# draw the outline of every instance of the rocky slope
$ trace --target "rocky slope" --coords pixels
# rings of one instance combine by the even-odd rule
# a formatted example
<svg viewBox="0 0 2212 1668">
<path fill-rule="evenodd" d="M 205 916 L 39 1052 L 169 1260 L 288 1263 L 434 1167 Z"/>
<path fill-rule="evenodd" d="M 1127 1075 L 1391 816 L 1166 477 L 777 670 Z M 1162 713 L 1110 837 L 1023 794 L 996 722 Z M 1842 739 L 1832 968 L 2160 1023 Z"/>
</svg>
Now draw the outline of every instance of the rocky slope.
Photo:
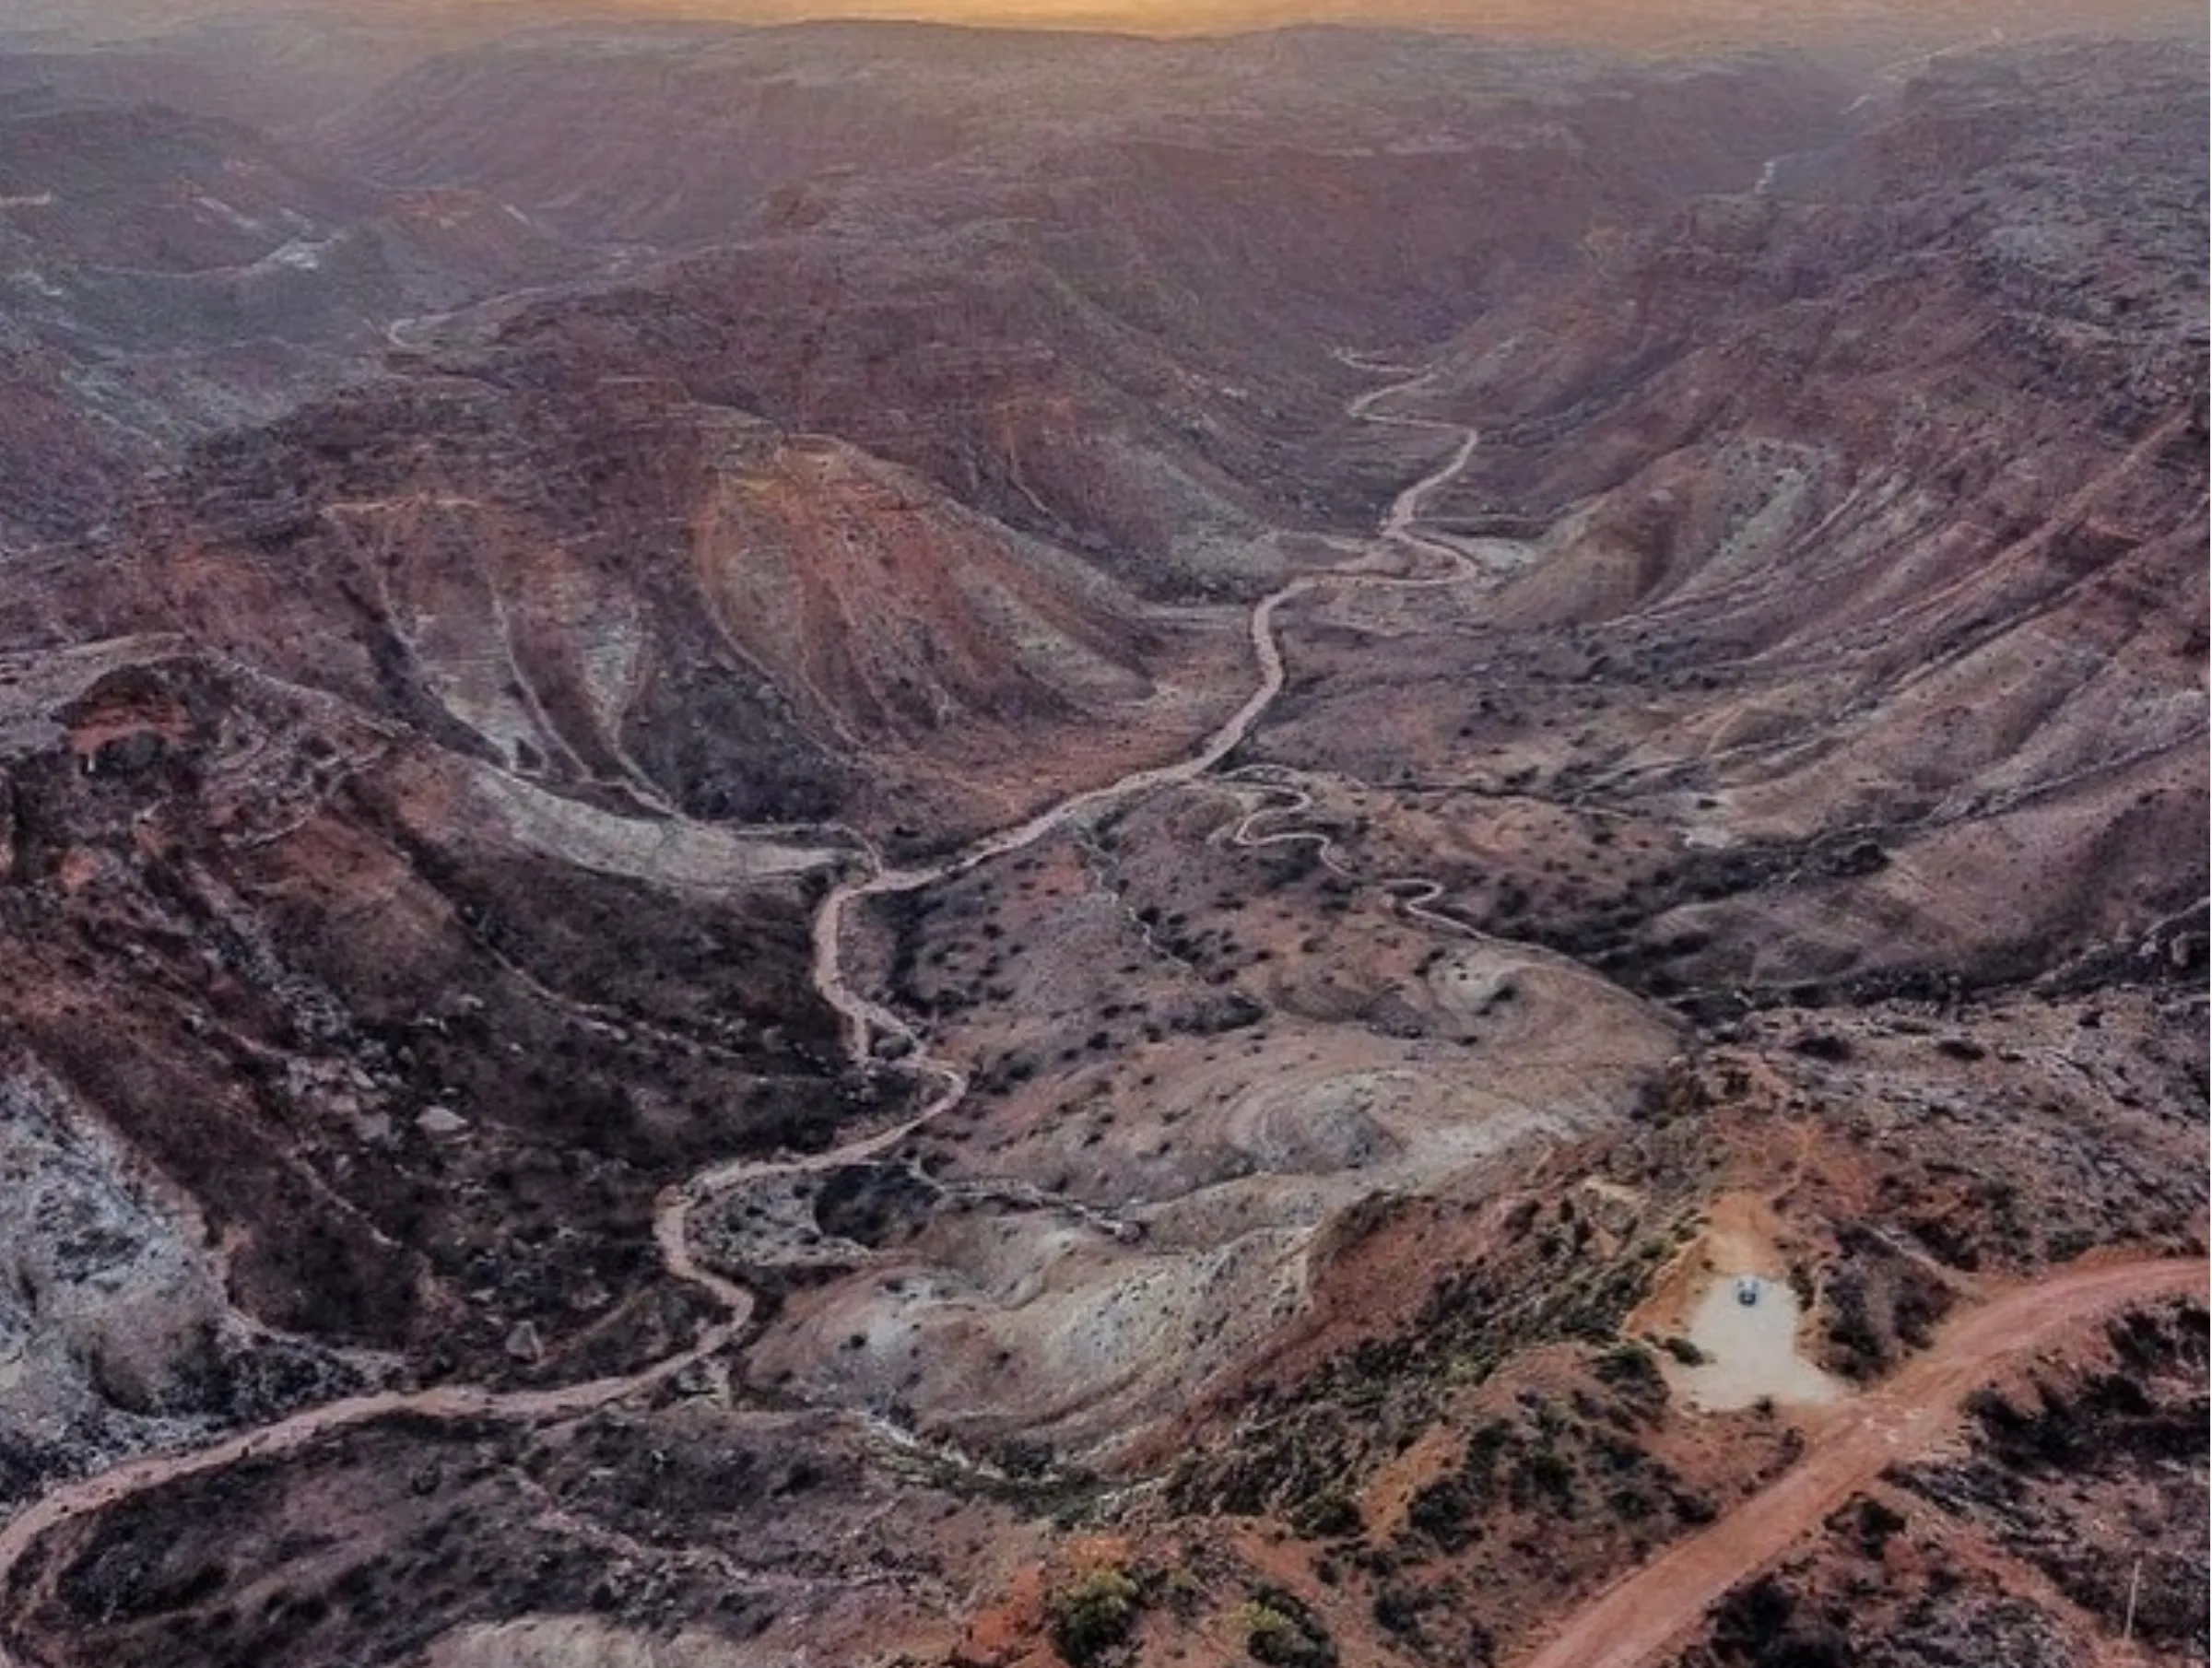
<svg viewBox="0 0 2212 1668">
<path fill-rule="evenodd" d="M 1443 509 L 1467 528 L 1552 528 L 1544 558 L 1411 678 L 1481 663 L 1502 688 L 1453 715 L 1457 733 L 1404 737 L 1416 776 L 1448 778 L 1473 754 L 1488 780 L 1679 831 L 1689 853 L 1604 896 L 1592 881 L 1551 934 L 1660 988 L 1707 992 L 1935 978 L 2014 980 L 2098 955 L 2194 956 L 2173 939 L 2206 894 L 2194 833 L 2204 807 L 2203 290 L 2192 252 L 2205 232 L 2197 74 L 2148 51 L 2085 48 L 1968 62 L 1914 85 L 1858 144 L 1784 164 L 1783 188 L 1702 203 L 1561 298 L 1526 300 L 1483 322 L 1436 390 L 1488 439 Z"/>
<path fill-rule="evenodd" d="M 13 394 L 0 423 L 0 536 L 13 543 L 52 538 L 117 515 L 145 470 L 174 460 L 194 437 L 278 413 L 307 394 L 347 377 L 393 319 L 553 272 L 564 259 L 555 240 L 482 194 L 465 191 L 386 194 L 316 167 L 258 132 L 218 118 L 69 88 L 71 60 L 28 55 L 0 58 L 0 255 L 7 300 L 0 329 Z"/>
<path fill-rule="evenodd" d="M 1757 60 L 1654 67 L 1403 36 L 1290 34 L 1198 44 L 829 28 L 739 33 L 550 34 L 437 60 L 362 106 L 329 141 L 347 167 L 399 182 L 465 184 L 500 194 L 579 238 L 725 245 L 583 316 L 556 302 L 519 323 L 557 354 L 589 349 L 798 429 L 831 430 L 929 475 L 949 491 L 1019 527 L 1087 549 L 1141 584 L 1186 592 L 1280 569 L 1246 546 L 1271 523 L 1359 525 L 1405 463 L 1344 423 L 1343 403 L 1363 384 L 1328 349 L 1434 337 L 1501 293 L 1577 262 L 1583 239 L 1692 193 L 1747 183 L 1769 149 L 1833 135 L 1847 93 L 1813 65 Z M 1724 99 L 1738 114 L 1724 126 L 1708 116 Z M 548 110 L 592 112 L 548 128 Z"/>
<path fill-rule="evenodd" d="M 85 1235 L 97 1270 L 135 1246 L 207 1282 L 255 1326 L 388 1354 L 384 1370 L 438 1375 L 626 1360 L 681 1322 L 641 1244 L 653 1195 L 711 1150 L 817 1140 L 852 1110 L 832 1079 L 833 1039 L 800 973 L 807 952 L 798 880 L 834 855 L 759 842 L 698 853 L 436 748 L 330 698 L 182 646 L 135 639 L 9 668 L 6 934 L 15 978 L 4 1000 L 8 1082 L 42 1120 L 82 1131 L 80 1163 L 116 1170 L 110 1146 L 130 1153 Z M 138 1327 L 125 1408 L 171 1417 L 218 1410 L 238 1394 L 186 1309 L 172 1345 Z M 57 1327 L 91 1274 L 39 1277 L 26 1268 L 33 1318 Z"/>
<path fill-rule="evenodd" d="M 793 436 L 666 383 L 606 374 L 545 386 L 524 358 L 503 387 L 435 373 L 377 383 L 202 449 L 100 557 L 75 548 L 45 558 L 17 596 L 18 630 L 53 641 L 157 630 L 418 730 L 426 738 L 552 790 L 629 813 L 773 823 L 834 819 L 976 827 L 1030 805 L 1064 775 L 1019 761 L 1082 728 L 1101 733 L 1074 771 L 1102 774 L 1125 754 L 1167 751 L 1210 722 L 1245 652 L 1228 614 L 1165 616 L 1065 556 L 963 509 L 922 480 L 828 436 Z"/>
<path fill-rule="evenodd" d="M 1767 58 L 1620 60 L 1329 32 L 1179 45 L 913 30 L 557 29 L 424 64 L 295 150 L 237 128 L 106 106 L 40 168 L 109 168 L 139 220 L 75 209 L 46 232 L 45 400 L 90 425 L 78 368 L 238 351 L 210 321 L 293 215 L 353 251 L 241 327 L 276 372 L 224 422 L 181 396 L 157 446 L 95 453 L 24 407 L 20 458 L 93 465 L 0 552 L 0 1491 L 80 1509 L 0 1533 L 0 1656 L 75 1662 L 763 1663 L 1521 1662 L 1642 1561 L 1725 1528 L 1984 1314 L 2101 1269 L 2172 1290 L 2204 1254 L 2205 658 L 2202 60 L 2110 46 L 1956 54 L 1863 84 Z M 2085 1521 L 2129 1512 L 2158 1570 L 2144 1652 L 2188 1661 L 2203 1493 L 2180 1472 L 2203 1309 L 2061 1311 L 2041 1362 L 1995 1361 L 1952 1460 L 1923 1451 L 1658 1652 L 1698 1664 L 1924 1658 L 1989 1638 L 2030 1662 L 2117 1650 L 2116 1562 L 2077 1551 Z M 1189 756 L 1260 675 L 1284 682 L 1228 758 L 857 896 L 856 884 L 1136 768 Z M 399 225 L 426 192 L 469 206 L 414 272 Z M 292 1410 L 430 1384 L 453 1392 L 285 1427 Z M 1761 1338 L 1758 1361 L 1706 1329 L 1712 1292 Z M 230 1436 L 219 1462 L 107 1473 Z M 78 92 L 18 104 L 40 134 Z M 115 323 L 79 329 L 126 266 Z"/>
</svg>

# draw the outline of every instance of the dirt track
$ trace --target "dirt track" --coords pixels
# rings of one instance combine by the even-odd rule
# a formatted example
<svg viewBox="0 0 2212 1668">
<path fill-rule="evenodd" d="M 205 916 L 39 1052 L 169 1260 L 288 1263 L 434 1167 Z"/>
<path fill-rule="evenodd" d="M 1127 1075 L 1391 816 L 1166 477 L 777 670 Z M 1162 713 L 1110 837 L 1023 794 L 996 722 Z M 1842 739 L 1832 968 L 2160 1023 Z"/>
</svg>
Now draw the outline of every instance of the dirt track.
<svg viewBox="0 0 2212 1668">
<path fill-rule="evenodd" d="M 1970 1311 L 1943 1332 L 1933 1347 L 1876 1392 L 1843 1404 L 1814 1426 L 1806 1455 L 1787 1474 L 1701 1533 L 1664 1553 L 1581 1611 L 1521 1668 L 1643 1668 L 1683 1642 L 1713 1602 L 1773 1561 L 1893 1462 L 1925 1451 L 1948 1429 L 1962 1399 L 2007 1360 L 2052 1342 L 2069 1328 L 2130 1302 L 2176 1293 L 2205 1293 L 2212 1266 L 2198 1260 L 2112 1264 L 2063 1274 Z"/>
<path fill-rule="evenodd" d="M 1373 414 L 1374 405 L 1423 381 L 1419 375 L 1359 396 L 1350 415 L 1377 424 L 1451 431 L 1463 437 L 1453 457 L 1398 495 L 1380 527 L 1375 543 L 1446 555 L 1453 566 L 1442 578 L 1402 578 L 1371 566 L 1380 550 L 1344 567 L 1300 576 L 1261 600 L 1251 616 L 1250 635 L 1261 678 L 1249 699 L 1191 755 L 1070 798 L 935 865 L 915 870 L 888 870 L 871 854 L 870 872 L 833 888 L 816 917 L 813 973 L 819 993 L 844 1017 L 847 1047 L 857 1063 L 870 1059 L 874 1032 L 898 1035 L 915 1046 L 908 1066 L 937 1079 L 941 1087 L 913 1120 L 800 1160 L 733 1160 L 664 1192 L 656 1204 L 653 1236 L 669 1274 L 709 1292 L 725 1312 L 688 1348 L 634 1375 L 538 1391 L 501 1392 L 464 1385 L 370 1394 L 308 1409 L 265 1427 L 183 1453 L 154 1454 L 117 1465 L 50 1493 L 0 1528 L 0 1601 L 5 1601 L 18 1564 L 44 1532 L 163 1485 L 253 1459 L 294 1452 L 326 1435 L 400 1414 L 440 1419 L 567 1417 L 608 1405 L 654 1388 L 739 1336 L 755 1310 L 752 1293 L 699 1263 L 690 1250 L 690 1214 L 733 1186 L 771 1175 L 825 1169 L 877 1157 L 965 1098 L 969 1082 L 958 1069 L 930 1059 L 911 1025 L 851 987 L 843 973 L 843 925 L 851 905 L 872 897 L 916 890 L 1032 844 L 1081 814 L 1210 772 L 1249 733 L 1282 689 L 1285 668 L 1274 619 L 1282 604 L 1332 581 L 1418 588 L 1455 582 L 1473 570 L 1467 558 L 1411 531 L 1427 497 L 1465 467 L 1478 441 L 1475 433 L 1443 422 Z M 16 1658 L 0 1639 L 0 1668 L 17 1668 Z"/>
<path fill-rule="evenodd" d="M 635 1375 L 546 1390 L 500 1393 L 468 1385 L 380 1393 L 321 1406 L 191 1452 L 145 1456 L 53 1492 L 0 1528 L 0 1599 L 4 1599 L 18 1565 L 44 1531 L 161 1485 L 255 1458 L 295 1452 L 326 1435 L 404 1412 L 439 1419 L 569 1417 L 653 1389 L 737 1337 L 752 1315 L 752 1294 L 696 1262 L 688 1232 L 691 1213 L 736 1183 L 773 1174 L 828 1169 L 880 1156 L 965 1097 L 968 1082 L 953 1066 L 930 1059 L 920 1037 L 900 1017 L 851 987 L 843 974 L 843 928 L 849 909 L 870 897 L 916 890 L 1029 845 L 1084 813 L 1210 773 L 1249 733 L 1281 691 L 1285 666 L 1274 620 L 1283 604 L 1331 583 L 1415 589 L 1459 583 L 1477 570 L 1466 554 L 1413 532 L 1426 499 L 1466 466 L 1477 442 L 1473 431 L 1463 434 L 1454 454 L 1398 496 L 1377 532 L 1379 550 L 1348 566 L 1301 575 L 1260 601 L 1249 624 L 1260 680 L 1247 701 L 1188 757 L 1075 796 L 926 869 L 889 870 L 877 862 L 829 894 L 816 920 L 814 976 L 820 993 L 845 1019 L 847 1045 L 856 1059 L 868 1059 L 874 1034 L 896 1034 L 915 1047 L 908 1064 L 941 1083 L 916 1119 L 806 1159 L 728 1162 L 665 1192 L 655 1214 L 654 1234 L 668 1273 L 710 1293 L 726 1311 L 686 1349 Z M 1883 1391 L 1837 1410 L 1794 1471 L 1705 1533 L 1677 1546 L 1588 1607 L 1523 1668 L 1630 1668 L 1649 1662 L 1693 1625 L 1712 1601 L 1770 1560 L 1899 1455 L 1924 1448 L 1947 1424 L 1959 1399 L 2006 1357 L 2030 1348 L 2078 1320 L 2136 1298 L 2205 1286 L 2205 1263 L 2159 1262 L 2088 1270 L 2013 1294 L 1969 1315 Z M 1418 385 L 1420 376 L 1360 395 L 1350 415 L 1378 424 L 1442 430 L 1453 425 L 1376 414 L 1377 403 Z M 1445 573 L 1407 578 L 1375 565 L 1391 546 L 1450 558 Z M 1466 924 L 1430 910 L 1435 883 L 1413 878 L 1406 911 L 1471 936 Z M 1239 844 L 1323 839 L 1307 831 L 1253 837 L 1256 811 L 1236 831 Z M 0 1668 L 15 1668 L 16 1660 L 0 1641 Z"/>
</svg>

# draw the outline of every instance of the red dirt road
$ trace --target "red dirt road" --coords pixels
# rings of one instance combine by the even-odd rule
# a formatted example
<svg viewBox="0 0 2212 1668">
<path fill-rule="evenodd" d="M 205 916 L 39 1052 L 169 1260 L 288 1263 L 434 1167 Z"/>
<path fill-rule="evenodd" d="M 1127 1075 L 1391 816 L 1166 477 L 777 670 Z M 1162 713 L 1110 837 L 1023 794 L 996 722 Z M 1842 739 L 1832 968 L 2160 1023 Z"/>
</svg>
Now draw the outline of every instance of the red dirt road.
<svg viewBox="0 0 2212 1668">
<path fill-rule="evenodd" d="M 2011 1293 L 1967 1313 L 1944 1330 L 1932 1348 L 1877 1391 L 1840 1407 L 1816 1424 L 1804 1457 L 1791 1472 L 1702 1532 L 1665 1552 L 1583 1609 L 1520 1668 L 1643 1668 L 1683 1639 L 1726 1591 L 1762 1569 L 1894 1462 L 1924 1453 L 1949 1428 L 1963 1398 L 2009 1359 L 2052 1342 L 2070 1328 L 2131 1302 L 2171 1295 L 2206 1293 L 2212 1265 L 2203 1261 L 2162 1261 L 2106 1265 L 2070 1273 Z"/>
</svg>

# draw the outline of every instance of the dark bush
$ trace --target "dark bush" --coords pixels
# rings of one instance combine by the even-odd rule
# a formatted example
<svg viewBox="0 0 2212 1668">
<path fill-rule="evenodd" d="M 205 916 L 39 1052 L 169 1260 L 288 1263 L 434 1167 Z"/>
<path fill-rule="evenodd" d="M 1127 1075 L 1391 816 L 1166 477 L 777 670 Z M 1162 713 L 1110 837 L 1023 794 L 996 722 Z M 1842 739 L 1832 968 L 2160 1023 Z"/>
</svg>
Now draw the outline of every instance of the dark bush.
<svg viewBox="0 0 2212 1668">
<path fill-rule="evenodd" d="M 1089 1572 L 1049 1594 L 1046 1603 L 1050 1634 L 1055 1650 L 1075 1668 L 1088 1668 L 1102 1660 L 1106 1652 L 1125 1641 L 1134 1629 L 1142 1598 L 1136 1581 L 1124 1570 L 1109 1567 Z"/>
</svg>

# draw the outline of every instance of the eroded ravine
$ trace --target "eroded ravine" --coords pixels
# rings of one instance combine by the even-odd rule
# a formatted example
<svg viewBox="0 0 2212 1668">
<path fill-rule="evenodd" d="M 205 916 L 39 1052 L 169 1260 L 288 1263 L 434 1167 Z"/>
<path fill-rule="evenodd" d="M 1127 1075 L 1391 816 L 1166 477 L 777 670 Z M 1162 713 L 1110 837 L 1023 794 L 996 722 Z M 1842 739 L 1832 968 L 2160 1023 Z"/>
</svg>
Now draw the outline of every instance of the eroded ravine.
<svg viewBox="0 0 2212 1668">
<path fill-rule="evenodd" d="M 920 1028 L 854 986 L 847 964 L 849 929 L 870 899 L 917 892 L 1034 844 L 1083 817 L 1157 791 L 1208 778 L 1248 736 L 1281 694 L 1287 673 L 1277 616 L 1294 599 L 1332 585 L 1423 590 L 1476 578 L 1481 565 L 1465 550 L 1416 531 L 1428 500 L 1468 465 L 1478 437 L 1454 425 L 1379 413 L 1376 407 L 1422 382 L 1419 374 L 1361 395 L 1348 408 L 1360 420 L 1457 434 L 1452 455 L 1398 495 L 1359 559 L 1294 578 L 1256 603 L 1247 627 L 1259 678 L 1248 698 L 1187 757 L 1076 795 L 933 864 L 891 868 L 864 844 L 865 866 L 830 890 L 814 918 L 812 978 L 823 1000 L 838 1013 L 852 1062 L 869 1066 L 886 1038 L 901 1044 L 902 1068 L 933 1086 L 917 1112 L 898 1123 L 810 1157 L 731 1160 L 663 1192 L 653 1213 L 653 1239 L 669 1275 L 709 1295 L 724 1312 L 685 1348 L 636 1373 L 553 1388 L 501 1392 L 467 1384 L 379 1392 L 327 1404 L 190 1451 L 142 1456 L 53 1491 L 0 1528 L 0 1631 L 7 1626 L 18 1568 L 44 1533 L 176 1481 L 295 1453 L 333 1433 L 402 1415 L 440 1422 L 565 1419 L 618 1404 L 662 1386 L 744 1336 L 757 1308 L 752 1291 L 699 1260 L 690 1230 L 694 1216 L 742 1185 L 877 1160 L 961 1101 L 970 1087 L 959 1068 L 933 1055 Z M 2158 1263 L 2055 1276 L 1963 1320 L 1932 1352 L 1826 1434 L 1809 1462 L 1704 1534 L 1669 1553 L 1578 1615 L 1532 1664 L 1644 1663 L 1677 1639 L 1712 1595 L 1771 1558 L 1899 1443 L 1924 1440 L 1942 1426 L 1966 1388 L 2010 1355 L 2016 1343 L 2143 1297 L 2203 1283 L 2202 1264 Z M 1226 836 L 1242 848 L 1311 840 L 1329 868 L 1349 874 L 1326 833 L 1307 828 L 1259 831 L 1267 817 L 1296 817 L 1312 804 L 1296 771 L 1255 769 L 1217 781 L 1264 797 Z M 1381 882 L 1410 917 L 1471 937 L 1484 934 L 1434 907 L 1442 887 L 1426 875 Z M 880 1440 L 913 1444 L 912 1435 L 856 1411 L 852 1416 Z M 1403 572 L 1413 557 L 1443 559 L 1441 571 Z M 1 1631 L 0 1668 L 19 1667 Z"/>
<path fill-rule="evenodd" d="M 1281 693 L 1287 671 L 1275 622 L 1282 605 L 1318 588 L 1349 581 L 1398 590 L 1445 587 L 1476 576 L 1476 564 L 1463 550 L 1412 532 L 1426 499 L 1465 468 L 1479 441 L 1476 431 L 1441 421 L 1375 415 L 1371 408 L 1381 398 L 1406 392 L 1425 380 L 1425 374 L 1359 396 L 1348 408 L 1354 417 L 1383 425 L 1457 432 L 1462 440 L 1449 460 L 1396 496 L 1378 532 L 1378 545 L 1443 556 L 1452 567 L 1441 575 L 1410 577 L 1377 571 L 1373 552 L 1353 563 L 1299 575 L 1262 599 L 1254 607 L 1247 629 L 1261 679 L 1250 696 L 1193 754 L 1179 761 L 1136 771 L 1103 786 L 1078 793 L 939 863 L 920 868 L 883 869 L 833 888 L 816 917 L 814 974 L 818 990 L 843 1019 L 848 1050 L 857 1063 L 870 1059 L 876 1031 L 895 1035 L 918 1047 L 921 1039 L 903 1020 L 852 988 L 843 972 L 843 934 L 852 907 L 871 899 L 918 891 L 1030 846 L 1078 817 L 1167 787 L 1188 783 L 1213 770 L 1241 745 Z M 916 1054 L 916 1064 L 953 1083 L 959 1076 L 953 1069 Z M 959 1098 L 949 1086 L 947 1098 L 932 1103 L 916 1123 L 940 1112 Z"/>
<path fill-rule="evenodd" d="M 833 887 L 815 916 L 812 975 L 820 995 L 841 1016 L 847 1051 L 857 1065 L 873 1062 L 878 1035 L 900 1038 L 907 1046 L 906 1068 L 938 1086 L 913 1118 L 823 1153 L 795 1159 L 734 1159 L 665 1191 L 656 1203 L 653 1234 L 668 1274 L 707 1293 L 725 1311 L 688 1347 L 634 1374 L 547 1389 L 500 1392 L 466 1384 L 378 1392 L 330 1403 L 190 1451 L 150 1455 L 123 1462 L 50 1493 L 0 1528 L 0 1605 L 6 1605 L 18 1568 L 36 1540 L 49 1530 L 162 1486 L 245 1462 L 291 1454 L 329 1434 L 400 1415 L 439 1421 L 562 1418 L 594 1411 L 658 1387 L 742 1335 L 757 1304 L 749 1289 L 702 1263 L 692 1250 L 692 1215 L 735 1187 L 782 1177 L 875 1160 L 960 1102 L 970 1088 L 965 1073 L 931 1056 L 915 1028 L 853 987 L 844 966 L 846 928 L 853 909 L 871 899 L 917 891 L 1034 844 L 1078 817 L 1207 774 L 1244 740 L 1284 687 L 1285 664 L 1275 619 L 1283 605 L 1320 587 L 1341 583 L 1414 589 L 1453 585 L 1472 576 L 1476 565 L 1465 552 L 1413 532 L 1426 499 L 1465 469 L 1478 442 L 1477 432 L 1448 422 L 1377 414 L 1376 405 L 1423 382 L 1426 371 L 1359 395 L 1347 409 L 1359 421 L 1459 434 L 1453 455 L 1395 497 L 1369 552 L 1354 562 L 1298 576 L 1258 601 L 1249 620 L 1249 637 L 1260 676 L 1251 695 L 1195 751 L 1179 761 L 1135 771 L 1109 784 L 1077 794 L 934 865 L 889 869 L 870 851 L 867 872 Z M 1391 550 L 1442 555 L 1452 566 L 1441 575 L 1405 576 L 1379 569 Z M 0 1635 L 0 1668 L 19 1666 Z"/>
</svg>

